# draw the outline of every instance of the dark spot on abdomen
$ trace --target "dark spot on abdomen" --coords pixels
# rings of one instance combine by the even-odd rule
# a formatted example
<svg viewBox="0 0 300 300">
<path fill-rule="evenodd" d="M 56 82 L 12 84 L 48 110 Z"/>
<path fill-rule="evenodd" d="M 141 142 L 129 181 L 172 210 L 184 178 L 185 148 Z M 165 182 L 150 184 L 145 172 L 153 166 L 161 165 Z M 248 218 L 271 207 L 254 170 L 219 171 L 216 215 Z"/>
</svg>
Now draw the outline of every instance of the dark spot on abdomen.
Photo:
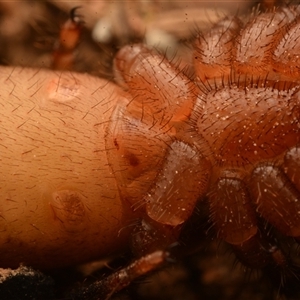
<svg viewBox="0 0 300 300">
<path fill-rule="evenodd" d="M 134 167 L 139 165 L 140 164 L 139 160 L 136 155 L 132 154 L 134 153 L 128 153 L 130 154 L 126 154 L 126 158 L 128 161 L 130 165 Z"/>
</svg>

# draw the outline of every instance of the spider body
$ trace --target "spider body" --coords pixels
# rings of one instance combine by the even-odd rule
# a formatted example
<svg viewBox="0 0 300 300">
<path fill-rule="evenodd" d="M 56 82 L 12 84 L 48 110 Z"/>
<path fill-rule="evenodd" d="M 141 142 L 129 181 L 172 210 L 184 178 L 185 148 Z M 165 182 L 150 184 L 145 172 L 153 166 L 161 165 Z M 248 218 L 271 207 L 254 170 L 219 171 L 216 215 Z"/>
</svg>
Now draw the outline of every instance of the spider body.
<svg viewBox="0 0 300 300">
<path fill-rule="evenodd" d="M 280 235 L 299 241 L 300 231 L 300 175 L 299 78 L 298 57 L 300 46 L 297 39 L 299 24 L 299 6 L 292 6 L 253 16 L 246 24 L 236 17 L 223 20 L 209 31 L 198 36 L 194 43 L 194 76 L 188 76 L 165 57 L 140 45 L 126 46 L 119 51 L 114 60 L 115 77 L 118 84 L 90 76 L 64 71 L 52 71 L 5 67 L 1 69 L 2 94 L 1 103 L 2 125 L 0 133 L 2 163 L 0 196 L 3 200 L 0 221 L 2 225 L 0 254 L 0 266 L 15 267 L 22 263 L 42 269 L 72 265 L 122 252 L 129 248 L 139 257 L 145 254 L 147 258 L 132 266 L 133 277 L 154 268 L 169 256 L 162 253 L 175 242 L 183 241 L 186 228 L 191 218 L 197 218 L 198 204 L 206 200 L 209 205 L 209 219 L 218 237 L 231 245 L 241 261 L 253 267 L 273 265 L 283 267 L 289 266 L 288 258 L 278 239 Z M 117 275 L 103 284 L 110 295 Z M 59 68 L 66 66 L 58 61 Z"/>
<path fill-rule="evenodd" d="M 111 146 L 111 139 L 118 140 L 118 147 L 109 146 L 108 157 L 119 183 L 120 193 L 135 206 L 143 206 L 146 218 L 154 227 L 167 226 L 174 229 L 162 234 L 167 242 L 176 238 L 176 231 L 192 214 L 197 201 L 207 197 L 210 204 L 210 217 L 218 236 L 240 250 L 248 264 L 256 266 L 258 261 L 252 262 L 254 253 L 244 249 L 246 244 L 253 244 L 257 255 L 262 257 L 259 265 L 270 263 L 260 245 L 262 227 L 257 220 L 264 219 L 263 226 L 270 224 L 283 234 L 297 239 L 300 231 L 298 176 L 299 172 L 299 81 L 297 77 L 297 56 L 299 45 L 295 42 L 291 45 L 290 40 L 294 40 L 299 24 L 297 16 L 299 8 L 291 6 L 255 16 L 243 26 L 238 18 L 226 19 L 204 35 L 200 35 L 195 43 L 195 60 L 196 80 L 194 84 L 166 60 L 141 46 L 127 46 L 117 54 L 115 66 L 120 83 L 127 88 L 132 97 L 125 109 L 116 109 L 107 137 L 107 143 Z M 296 57 L 294 62 L 277 64 L 285 59 L 278 56 Z"/>
</svg>

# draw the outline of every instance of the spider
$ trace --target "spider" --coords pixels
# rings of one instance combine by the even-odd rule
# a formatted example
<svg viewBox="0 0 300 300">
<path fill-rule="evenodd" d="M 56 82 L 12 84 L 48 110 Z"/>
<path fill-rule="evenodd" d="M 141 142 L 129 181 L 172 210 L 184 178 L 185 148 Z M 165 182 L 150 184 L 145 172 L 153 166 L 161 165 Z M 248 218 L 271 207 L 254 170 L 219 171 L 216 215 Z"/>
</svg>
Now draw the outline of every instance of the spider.
<svg viewBox="0 0 300 300">
<path fill-rule="evenodd" d="M 291 6 L 252 16 L 244 25 L 238 17 L 227 17 L 206 33 L 200 34 L 193 43 L 195 71 L 192 75 L 161 55 L 141 45 L 125 46 L 119 51 L 114 60 L 115 78 L 122 89 L 108 82 L 84 75 L 62 72 L 35 71 L 17 68 L 2 69 L 4 95 L 11 100 L 3 104 L 2 114 L 8 125 L 4 128 L 16 128 L 8 133 L 2 131 L 5 162 L 2 172 L 18 181 L 18 188 L 4 188 L 6 203 L 2 212 L 4 239 L 2 266 L 15 266 L 20 262 L 42 268 L 80 262 L 82 258 L 93 259 L 130 246 L 140 259 L 107 279 L 93 284 L 81 292 L 81 297 L 101 297 L 101 286 L 108 297 L 126 282 L 137 276 L 155 268 L 168 260 L 171 252 L 176 257 L 202 241 L 201 226 L 211 226 L 216 236 L 230 244 L 240 260 L 251 267 L 275 268 L 296 280 L 298 271 L 297 261 L 288 251 L 295 247 L 298 237 L 298 151 L 298 88 L 297 43 L 292 44 L 297 33 L 299 6 Z M 30 101 L 23 103 L 18 97 L 19 87 L 16 80 L 24 82 L 23 91 L 30 91 Z M 88 200 L 100 196 L 101 200 L 97 205 Z M 43 202 L 28 202 L 38 196 Z M 9 155 L 12 151 L 17 160 L 13 162 Z M 30 219 L 26 224 L 20 216 L 25 216 Z M 7 178 L 3 176 L 2 186 L 6 186 Z M 23 177 L 26 172 L 29 179 L 25 182 Z M 24 205 L 15 206 L 16 199 Z M 76 24 L 73 10 L 71 20 Z M 96 161 L 102 167 L 93 167 Z M 14 256 L 8 251 L 14 247 Z"/>
</svg>

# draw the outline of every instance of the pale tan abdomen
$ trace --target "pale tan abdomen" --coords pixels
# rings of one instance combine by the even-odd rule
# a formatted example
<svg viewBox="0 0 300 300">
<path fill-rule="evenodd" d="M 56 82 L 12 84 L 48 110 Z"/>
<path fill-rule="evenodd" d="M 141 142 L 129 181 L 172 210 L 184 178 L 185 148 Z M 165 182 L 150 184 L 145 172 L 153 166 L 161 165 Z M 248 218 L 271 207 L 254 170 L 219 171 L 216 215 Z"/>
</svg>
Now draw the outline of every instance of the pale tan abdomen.
<svg viewBox="0 0 300 300">
<path fill-rule="evenodd" d="M 0 156 L 1 160 L 0 177 L 0 229 L 0 267 L 16 267 L 21 263 L 42 268 L 55 268 L 97 258 L 120 250 L 124 239 L 123 235 L 118 236 L 118 231 L 124 227 L 123 219 L 127 218 L 123 209 L 116 182 L 107 161 L 104 138 L 107 122 L 116 103 L 124 100 L 116 86 L 103 80 L 80 74 L 1 67 L 0 74 L 1 87 L 0 112 Z"/>
</svg>

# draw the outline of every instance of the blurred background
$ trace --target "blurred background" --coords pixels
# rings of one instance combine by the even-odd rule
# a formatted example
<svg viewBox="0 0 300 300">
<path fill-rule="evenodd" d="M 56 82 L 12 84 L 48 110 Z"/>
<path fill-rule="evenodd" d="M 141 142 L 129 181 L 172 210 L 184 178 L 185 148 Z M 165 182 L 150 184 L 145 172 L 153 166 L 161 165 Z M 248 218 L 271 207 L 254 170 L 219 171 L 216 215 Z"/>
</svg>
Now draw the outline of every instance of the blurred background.
<svg viewBox="0 0 300 300">
<path fill-rule="evenodd" d="M 184 58 L 187 53 L 188 43 L 194 36 L 196 32 L 206 30 L 221 19 L 228 15 L 249 13 L 254 4 L 251 0 L 231 1 L 226 0 L 216 1 L 183 1 L 169 0 L 97 1 L 84 0 L 80 1 L 62 1 L 58 0 L 48 1 L 0 1 L 0 63 L 8 65 L 19 65 L 33 67 L 42 67 L 51 68 L 53 56 L 53 51 L 57 45 L 60 28 L 68 18 L 71 10 L 75 7 L 79 7 L 75 12 L 84 23 L 84 26 L 80 42 L 76 50 L 76 60 L 74 64 L 74 71 L 87 72 L 101 76 L 109 76 L 111 72 L 111 62 L 115 53 L 122 45 L 137 42 L 142 42 L 154 47 L 168 54 L 170 58 L 175 55 Z"/>
</svg>

